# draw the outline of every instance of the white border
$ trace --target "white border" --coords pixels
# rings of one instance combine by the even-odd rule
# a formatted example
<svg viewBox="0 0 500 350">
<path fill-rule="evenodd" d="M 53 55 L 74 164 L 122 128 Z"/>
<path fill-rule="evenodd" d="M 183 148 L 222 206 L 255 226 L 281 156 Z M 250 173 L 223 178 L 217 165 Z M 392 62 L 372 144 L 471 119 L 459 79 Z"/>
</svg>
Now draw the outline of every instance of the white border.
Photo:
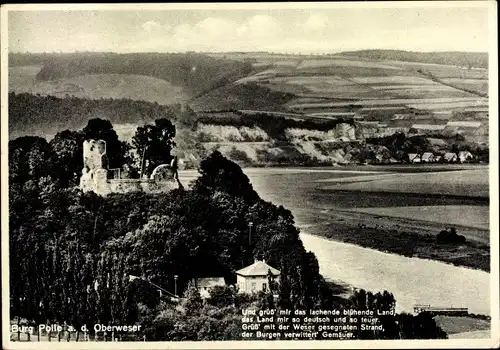
<svg viewBox="0 0 500 350">
<path fill-rule="evenodd" d="M 476 347 L 487 348 L 500 346 L 499 267 L 498 180 L 498 66 L 497 27 L 497 5 L 495 1 L 437 1 L 397 2 L 389 2 L 299 3 L 241 3 L 137 4 L 54 4 L 2 5 L 0 18 L 1 32 L 1 149 L 2 239 L 2 318 L 3 349 L 65 349 L 69 347 L 76 349 L 171 349 L 240 348 L 297 349 L 308 348 L 323 349 L 342 348 L 346 349 L 363 348 L 412 348 L 416 347 L 451 348 L 461 348 Z M 8 72 L 8 30 L 7 15 L 8 11 L 103 10 L 224 10 L 289 9 L 372 8 L 416 8 L 426 8 L 487 8 L 489 12 L 490 44 L 489 67 L 489 107 L 490 159 L 490 203 L 491 291 L 490 295 L 491 305 L 491 324 L 492 334 L 490 339 L 405 340 L 377 341 L 236 341 L 190 342 L 133 342 L 127 343 L 61 342 L 19 343 L 10 341 L 9 318 L 9 304 L 8 231 L 8 146 L 8 86 L 7 82 Z"/>
</svg>

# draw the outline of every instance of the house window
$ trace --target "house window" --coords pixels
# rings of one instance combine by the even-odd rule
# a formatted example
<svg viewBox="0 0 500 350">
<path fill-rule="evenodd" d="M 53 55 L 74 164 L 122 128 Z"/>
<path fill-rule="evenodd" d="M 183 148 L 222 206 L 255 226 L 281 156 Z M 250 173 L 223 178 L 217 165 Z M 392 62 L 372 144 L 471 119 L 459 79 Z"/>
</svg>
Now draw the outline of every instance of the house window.
<svg viewBox="0 0 500 350">
<path fill-rule="evenodd" d="M 252 286 L 251 284 L 252 288 L 251 290 L 254 291 L 256 290 L 256 282 L 252 282 Z"/>
<path fill-rule="evenodd" d="M 267 291 L 267 283 L 263 283 L 262 285 L 263 291 Z"/>
</svg>

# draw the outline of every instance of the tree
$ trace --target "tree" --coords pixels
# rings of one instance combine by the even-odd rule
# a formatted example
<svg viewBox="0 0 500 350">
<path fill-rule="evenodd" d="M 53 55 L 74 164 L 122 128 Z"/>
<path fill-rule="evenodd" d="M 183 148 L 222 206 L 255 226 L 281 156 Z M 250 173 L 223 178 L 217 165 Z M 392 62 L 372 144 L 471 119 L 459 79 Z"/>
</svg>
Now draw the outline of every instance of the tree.
<svg viewBox="0 0 500 350">
<path fill-rule="evenodd" d="M 44 138 L 31 136 L 25 136 L 9 141 L 9 184 L 24 184 L 30 180 L 34 180 L 36 184 L 40 178 L 52 175 L 54 180 L 57 173 L 57 168 L 54 163 L 54 153 L 51 147 Z"/>
<path fill-rule="evenodd" d="M 195 181 L 194 186 L 195 190 L 206 193 L 207 191 L 211 193 L 217 190 L 225 192 L 233 196 L 242 198 L 248 203 L 253 203 L 257 201 L 259 197 L 253 188 L 248 178 L 237 164 L 227 159 L 219 151 L 215 151 L 200 163 L 200 170 L 201 176 Z"/>
<path fill-rule="evenodd" d="M 207 303 L 214 306 L 221 307 L 235 304 L 235 297 L 236 293 L 233 287 L 229 286 L 214 286 L 210 291 L 210 298 L 207 299 Z"/>
<path fill-rule="evenodd" d="M 400 339 L 447 339 L 448 337 L 441 327 L 437 325 L 432 315 L 427 312 L 422 312 L 415 316 L 407 313 L 398 314 L 396 318 L 398 322 L 400 330 Z"/>
<path fill-rule="evenodd" d="M 184 293 L 183 299 L 182 306 L 184 310 L 184 314 L 188 316 L 199 315 L 200 312 L 203 306 L 203 301 L 199 292 L 193 280 L 188 285 L 188 286 Z"/>
<path fill-rule="evenodd" d="M 174 139 L 176 131 L 175 126 L 167 119 L 156 119 L 154 125 L 148 124 L 138 128 L 132 140 L 132 144 L 136 151 L 137 157 L 139 157 L 140 167 L 145 175 L 150 175 L 155 168 L 162 164 L 170 164 L 172 157 L 171 153 L 175 144 Z"/>
<path fill-rule="evenodd" d="M 57 163 L 58 173 L 64 185 L 77 185 L 83 166 L 83 146 L 84 136 L 82 132 L 78 132 L 66 130 L 56 134 L 49 144 L 52 148 L 55 154 L 55 162 Z"/>
</svg>

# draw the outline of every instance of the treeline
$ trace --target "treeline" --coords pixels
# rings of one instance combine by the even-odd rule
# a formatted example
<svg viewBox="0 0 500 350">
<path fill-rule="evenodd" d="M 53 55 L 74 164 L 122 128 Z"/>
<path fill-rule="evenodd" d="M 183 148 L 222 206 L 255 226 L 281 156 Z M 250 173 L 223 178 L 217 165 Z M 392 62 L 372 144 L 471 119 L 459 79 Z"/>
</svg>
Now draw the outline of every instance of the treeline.
<svg viewBox="0 0 500 350">
<path fill-rule="evenodd" d="M 230 83 L 249 74 L 252 70 L 252 64 L 238 61 L 217 58 L 195 53 L 132 53 L 128 54 L 83 52 L 77 53 L 39 55 L 29 55 L 25 57 L 21 54 L 11 55 L 11 60 L 17 63 L 42 61 L 43 67 L 36 76 L 36 80 L 51 80 L 91 74 L 128 74 L 145 75 L 166 80 L 175 85 L 179 85 L 186 88 L 196 95 Z"/>
<path fill-rule="evenodd" d="M 103 99 L 95 100 L 73 97 L 58 98 L 53 96 L 42 96 L 25 93 L 20 94 L 9 93 L 8 97 L 9 119 L 9 134 L 22 135 L 39 131 L 61 131 L 67 129 L 81 129 L 91 118 L 100 118 L 108 120 L 114 124 L 127 123 L 139 124 L 151 122 L 157 119 L 164 118 L 175 120 L 181 112 L 180 107 L 173 106 L 169 107 L 149 102 L 124 99 Z"/>
<path fill-rule="evenodd" d="M 394 60 L 414 62 L 425 63 L 430 63 L 473 68 L 488 68 L 488 52 L 414 52 L 398 50 L 361 50 L 359 51 L 354 51 L 342 52 L 337 55 L 348 56 L 377 60 Z"/>
</svg>

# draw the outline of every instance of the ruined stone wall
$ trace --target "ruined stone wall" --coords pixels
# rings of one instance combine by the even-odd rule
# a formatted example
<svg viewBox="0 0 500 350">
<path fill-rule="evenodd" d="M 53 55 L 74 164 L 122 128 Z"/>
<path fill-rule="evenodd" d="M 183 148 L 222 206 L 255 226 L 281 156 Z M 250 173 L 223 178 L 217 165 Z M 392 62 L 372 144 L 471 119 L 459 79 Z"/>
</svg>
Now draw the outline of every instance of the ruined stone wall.
<svg viewBox="0 0 500 350">
<path fill-rule="evenodd" d="M 170 165 L 165 164 L 157 167 L 153 172 L 150 179 L 108 179 L 108 165 L 106 153 L 106 143 L 101 140 L 88 140 L 84 142 L 83 149 L 84 166 L 80 180 L 80 188 L 84 191 L 92 191 L 100 195 L 106 195 L 112 193 L 125 193 L 139 191 L 150 193 L 156 193 L 167 192 L 180 187 L 180 184 L 177 177 L 177 170 Z"/>
</svg>

